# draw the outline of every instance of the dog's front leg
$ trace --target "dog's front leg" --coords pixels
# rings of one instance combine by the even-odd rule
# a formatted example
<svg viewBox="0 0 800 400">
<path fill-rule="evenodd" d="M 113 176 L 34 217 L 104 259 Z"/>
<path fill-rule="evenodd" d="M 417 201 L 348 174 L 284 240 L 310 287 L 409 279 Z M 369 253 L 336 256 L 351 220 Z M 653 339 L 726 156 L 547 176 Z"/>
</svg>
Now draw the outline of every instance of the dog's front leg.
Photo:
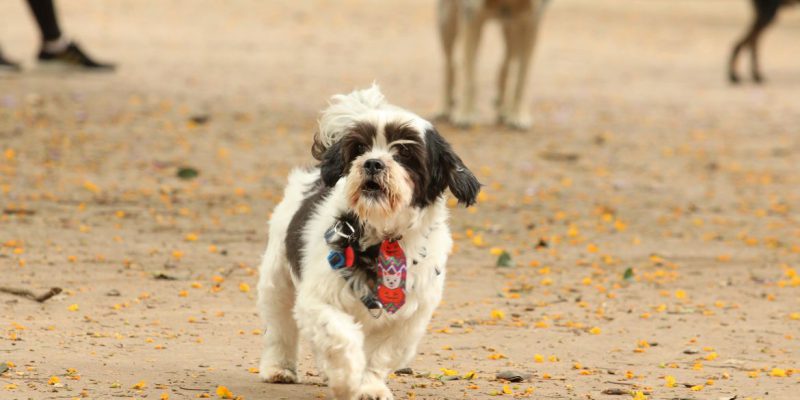
<svg viewBox="0 0 800 400">
<path fill-rule="evenodd" d="M 421 307 L 410 319 L 383 327 L 378 331 L 368 333 L 365 337 L 365 352 L 367 359 L 367 363 L 359 399 L 392 400 L 393 396 L 385 383 L 389 373 L 397 369 L 408 366 L 416 353 L 417 345 L 424 334 L 433 312 L 434 307 Z"/>
<path fill-rule="evenodd" d="M 311 294 L 302 291 L 295 307 L 295 315 L 302 333 L 311 342 L 313 349 L 321 368 L 328 379 L 328 384 L 336 400 L 349 400 L 353 399 L 361 384 L 365 366 L 365 359 L 363 349 L 364 336 L 360 325 L 355 322 L 352 316 Z"/>
</svg>

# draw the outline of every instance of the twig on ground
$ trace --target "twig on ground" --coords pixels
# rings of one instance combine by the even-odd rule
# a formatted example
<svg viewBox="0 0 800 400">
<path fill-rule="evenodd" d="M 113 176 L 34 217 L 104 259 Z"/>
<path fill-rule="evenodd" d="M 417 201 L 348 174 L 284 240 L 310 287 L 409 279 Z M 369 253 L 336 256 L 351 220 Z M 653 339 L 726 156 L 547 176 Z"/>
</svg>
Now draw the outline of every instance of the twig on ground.
<svg viewBox="0 0 800 400">
<path fill-rule="evenodd" d="M 0 287 L 0 292 L 26 298 L 37 302 L 42 303 L 59 294 L 62 292 L 62 289 L 58 287 L 54 287 L 50 289 L 46 292 L 38 296 L 29 290 L 25 289 L 21 289 L 8 287 Z"/>
</svg>

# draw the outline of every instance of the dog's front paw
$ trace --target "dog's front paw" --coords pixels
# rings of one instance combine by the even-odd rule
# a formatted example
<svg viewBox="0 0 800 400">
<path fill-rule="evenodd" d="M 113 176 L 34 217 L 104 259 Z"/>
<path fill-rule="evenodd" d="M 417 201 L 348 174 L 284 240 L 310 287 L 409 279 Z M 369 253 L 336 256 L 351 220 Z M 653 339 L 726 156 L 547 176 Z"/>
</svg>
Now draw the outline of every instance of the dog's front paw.
<svg viewBox="0 0 800 400">
<path fill-rule="evenodd" d="M 376 382 L 363 385 L 359 390 L 355 398 L 357 400 L 393 400 L 394 398 L 391 392 L 387 386 L 383 383 Z"/>
<path fill-rule="evenodd" d="M 520 131 L 527 131 L 531 128 L 532 124 L 532 119 L 527 115 L 518 115 L 509 118 L 505 118 L 503 122 L 506 126 L 512 129 Z"/>
<path fill-rule="evenodd" d="M 476 120 L 474 116 L 470 113 L 463 111 L 457 111 L 450 116 L 450 122 L 456 127 L 460 129 L 471 129 L 474 125 Z"/>
<path fill-rule="evenodd" d="M 263 381 L 268 383 L 289 384 L 296 383 L 298 382 L 296 372 L 292 370 L 283 368 L 275 367 L 269 367 L 265 368 L 260 368 L 259 374 Z"/>
</svg>

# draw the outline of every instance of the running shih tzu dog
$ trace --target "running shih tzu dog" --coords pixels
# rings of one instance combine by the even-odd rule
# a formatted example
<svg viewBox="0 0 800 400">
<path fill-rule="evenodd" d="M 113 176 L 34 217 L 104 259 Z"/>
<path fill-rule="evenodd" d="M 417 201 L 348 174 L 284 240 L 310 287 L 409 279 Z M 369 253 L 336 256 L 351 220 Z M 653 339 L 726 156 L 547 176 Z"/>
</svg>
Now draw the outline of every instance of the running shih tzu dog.
<svg viewBox="0 0 800 400">
<path fill-rule="evenodd" d="M 316 361 L 337 400 L 393 399 L 385 381 L 389 373 L 408 364 L 442 295 L 446 263 L 452 244 L 447 218 L 445 192 L 448 188 L 463 206 L 474 204 L 481 184 L 431 123 L 408 111 L 388 104 L 377 86 L 333 97 L 329 107 L 322 113 L 311 151 L 319 163 L 314 169 L 297 169 L 290 174 L 282 202 L 277 206 L 270 221 L 269 241 L 260 269 L 258 306 L 266 327 L 264 351 L 260 363 L 260 376 L 269 383 L 297 383 L 296 367 L 299 336 L 311 342 Z"/>
</svg>

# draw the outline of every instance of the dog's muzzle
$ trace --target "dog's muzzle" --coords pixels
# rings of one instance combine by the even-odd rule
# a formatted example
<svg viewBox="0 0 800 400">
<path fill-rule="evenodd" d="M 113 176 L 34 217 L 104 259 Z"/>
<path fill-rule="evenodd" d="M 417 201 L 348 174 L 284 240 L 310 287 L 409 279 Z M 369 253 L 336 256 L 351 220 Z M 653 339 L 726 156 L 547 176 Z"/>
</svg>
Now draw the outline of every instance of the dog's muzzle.
<svg viewBox="0 0 800 400">
<path fill-rule="evenodd" d="M 386 165 L 381 159 L 370 159 L 365 161 L 363 167 L 365 178 L 362 187 L 362 192 L 372 196 L 377 196 L 383 194 L 383 187 L 379 181 L 378 177 L 385 169 Z"/>
</svg>

